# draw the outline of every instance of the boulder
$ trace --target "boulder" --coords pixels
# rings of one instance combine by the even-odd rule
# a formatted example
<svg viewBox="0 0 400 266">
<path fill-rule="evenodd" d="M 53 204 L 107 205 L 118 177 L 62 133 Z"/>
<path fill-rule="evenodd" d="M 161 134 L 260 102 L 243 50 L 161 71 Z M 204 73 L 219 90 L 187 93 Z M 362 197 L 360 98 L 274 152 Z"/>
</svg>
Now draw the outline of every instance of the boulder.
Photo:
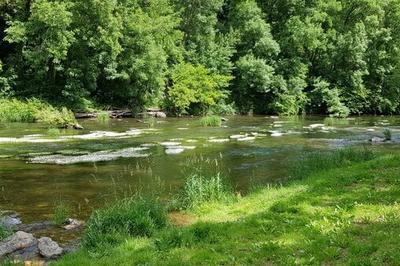
<svg viewBox="0 0 400 266">
<path fill-rule="evenodd" d="M 16 251 L 25 249 L 36 245 L 37 243 L 37 239 L 31 234 L 21 231 L 17 232 L 0 243 L 0 257 L 12 253 Z"/>
<path fill-rule="evenodd" d="M 43 237 L 38 240 L 38 245 L 39 253 L 45 258 L 51 259 L 59 256 L 63 253 L 63 249 L 54 241 L 50 238 L 46 237 Z"/>
<path fill-rule="evenodd" d="M 74 124 L 73 127 L 75 130 L 83 130 L 84 128 L 82 125 L 78 124 Z"/>
</svg>

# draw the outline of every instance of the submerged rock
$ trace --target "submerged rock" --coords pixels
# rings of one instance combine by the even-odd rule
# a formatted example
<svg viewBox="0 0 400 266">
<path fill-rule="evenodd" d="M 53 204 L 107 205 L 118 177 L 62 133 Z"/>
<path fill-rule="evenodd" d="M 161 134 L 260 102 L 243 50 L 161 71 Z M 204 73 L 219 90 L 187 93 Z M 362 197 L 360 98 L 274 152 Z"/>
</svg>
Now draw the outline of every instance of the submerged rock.
<svg viewBox="0 0 400 266">
<path fill-rule="evenodd" d="M 160 145 L 169 147 L 170 146 L 178 146 L 182 144 L 179 142 L 174 142 L 170 141 L 172 142 L 161 142 Z"/>
<path fill-rule="evenodd" d="M 63 249 L 59 246 L 57 242 L 53 241 L 51 238 L 47 237 L 43 237 L 38 240 L 38 246 L 39 252 L 44 258 L 51 259 L 55 258 L 59 256 L 63 253 Z"/>
<path fill-rule="evenodd" d="M 377 137 L 373 137 L 370 141 L 373 143 L 384 143 L 386 140 L 383 138 Z"/>
<path fill-rule="evenodd" d="M 169 155 L 174 155 L 179 154 L 185 151 L 185 149 L 181 147 L 169 147 L 169 148 L 165 150 L 165 153 Z"/>
<path fill-rule="evenodd" d="M 38 231 L 46 230 L 53 227 L 55 225 L 54 222 L 50 221 L 46 221 L 42 222 L 27 224 L 21 224 L 17 226 L 18 230 L 30 233 L 34 233 Z"/>
<path fill-rule="evenodd" d="M 81 163 L 95 162 L 106 161 L 111 161 L 120 158 L 138 158 L 147 157 L 150 155 L 142 152 L 150 148 L 147 147 L 137 147 L 135 148 L 130 148 L 113 151 L 104 151 L 96 152 L 84 155 L 72 156 L 58 155 L 42 156 L 34 157 L 29 160 L 30 163 L 43 164 L 57 164 L 61 165 Z"/>
<path fill-rule="evenodd" d="M 10 254 L 16 251 L 31 247 L 37 244 L 37 239 L 31 234 L 21 231 L 19 231 L 7 238 L 2 242 L 0 244 L 0 257 Z"/>
<path fill-rule="evenodd" d="M 209 139 L 208 142 L 215 143 L 225 143 L 230 141 L 230 139 Z"/>
<path fill-rule="evenodd" d="M 237 141 L 253 141 L 257 138 L 255 137 L 246 137 L 242 138 L 238 138 Z"/>
<path fill-rule="evenodd" d="M 4 216 L 0 218 L 0 225 L 9 230 L 11 230 L 15 228 L 17 226 L 21 224 L 22 224 L 22 222 L 18 215 L 19 214 L 13 213 L 11 214 L 7 214 Z"/>
</svg>

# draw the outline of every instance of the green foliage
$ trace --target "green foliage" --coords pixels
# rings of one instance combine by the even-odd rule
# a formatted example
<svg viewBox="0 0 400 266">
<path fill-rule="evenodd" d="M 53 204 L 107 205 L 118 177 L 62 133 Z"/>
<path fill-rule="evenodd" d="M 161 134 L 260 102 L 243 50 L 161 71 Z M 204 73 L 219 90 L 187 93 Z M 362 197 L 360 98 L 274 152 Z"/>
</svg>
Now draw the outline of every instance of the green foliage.
<svg viewBox="0 0 400 266">
<path fill-rule="evenodd" d="M 54 209 L 54 211 L 53 220 L 56 225 L 63 225 L 70 216 L 71 210 L 69 205 L 62 201 L 61 201 L 57 203 Z"/>
<path fill-rule="evenodd" d="M 194 114 L 204 114 L 213 107 L 218 105 L 218 103 L 227 97 L 227 93 L 223 90 L 228 86 L 231 77 L 210 72 L 208 69 L 201 65 L 196 66 L 191 64 L 181 64 L 176 67 L 172 74 L 172 79 L 173 85 L 168 90 L 168 101 L 171 103 L 170 108 L 177 114 L 187 113 Z"/>
<path fill-rule="evenodd" d="M 220 127 L 222 123 L 222 118 L 218 116 L 208 116 L 201 118 L 200 123 L 203 127 Z"/>
<path fill-rule="evenodd" d="M 233 193 L 231 188 L 227 184 L 225 179 L 219 174 L 211 176 L 205 176 L 198 174 L 193 174 L 186 179 L 184 188 L 178 200 L 180 208 L 189 209 L 194 209 L 200 206 L 205 203 L 210 202 L 215 202 L 228 200 L 233 199 Z"/>
<path fill-rule="evenodd" d="M 119 242 L 121 238 L 128 236 L 137 237 L 152 236 L 156 230 L 164 228 L 167 224 L 167 218 L 166 211 L 160 203 L 154 200 L 139 198 L 127 198 L 114 203 L 103 209 L 94 212 L 87 223 L 85 232 L 82 241 L 83 246 L 90 249 L 103 246 L 113 245 Z"/>
<path fill-rule="evenodd" d="M 185 0 L 109 1 L 46 0 L 28 1 L 1 1 L 0 13 L 0 97 L 36 98 L 78 109 L 88 100 L 105 105 L 130 108 L 138 112 L 150 105 L 166 106 L 177 113 L 199 113 L 234 104 L 240 112 L 273 113 L 292 115 L 307 112 L 342 117 L 352 114 L 398 114 L 400 110 L 400 33 L 400 2 L 393 0 L 378 1 L 374 0 L 342 1 L 334 0 L 296 1 L 292 0 L 272 1 Z"/>
<path fill-rule="evenodd" d="M 30 123 L 35 122 L 41 122 L 51 126 L 58 127 L 67 127 L 76 124 L 76 120 L 74 115 L 71 111 L 66 108 L 62 108 L 61 111 L 46 103 L 41 101 L 34 98 L 23 101 L 15 99 L 6 99 L 2 98 L 4 99 L 0 99 L 0 122 L 26 122 Z"/>
<path fill-rule="evenodd" d="M 0 226 L 0 241 L 1 241 L 8 237 L 9 235 L 10 237 L 11 232 L 5 228 L 1 225 Z"/>
</svg>

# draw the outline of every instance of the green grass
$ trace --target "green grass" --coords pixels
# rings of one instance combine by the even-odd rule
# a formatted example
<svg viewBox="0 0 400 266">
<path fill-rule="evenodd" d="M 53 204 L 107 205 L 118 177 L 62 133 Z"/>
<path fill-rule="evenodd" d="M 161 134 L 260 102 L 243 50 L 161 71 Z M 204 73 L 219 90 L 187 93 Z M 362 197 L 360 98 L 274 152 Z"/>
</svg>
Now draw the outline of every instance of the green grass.
<svg viewBox="0 0 400 266">
<path fill-rule="evenodd" d="M 82 246 L 89 249 L 93 249 L 98 248 L 102 249 L 118 243 L 127 236 L 136 237 L 147 237 L 152 236 L 155 231 L 167 226 L 167 216 L 166 211 L 163 206 L 158 201 L 150 199 L 138 198 L 131 197 L 116 202 L 100 210 L 94 212 L 87 223 L 85 232 L 82 241 Z"/>
<path fill-rule="evenodd" d="M 234 197 L 233 190 L 229 186 L 224 178 L 220 174 L 216 174 L 211 176 L 205 176 L 201 174 L 191 174 L 186 180 L 185 185 L 178 199 L 178 206 L 182 209 L 195 209 L 203 204 L 207 202 L 216 202 L 233 199 Z"/>
<path fill-rule="evenodd" d="M 149 237 L 125 237 L 125 241 L 109 249 L 107 254 L 99 257 L 86 249 L 62 258 L 59 265 L 243 265 L 397 265 L 400 260 L 400 251 L 398 247 L 400 236 L 400 155 L 386 155 L 374 154 L 367 151 L 346 150 L 331 154 L 329 159 L 313 154 L 305 157 L 303 163 L 313 165 L 300 171 L 296 179 L 281 186 L 270 186 L 231 202 L 222 201 L 204 202 L 195 211 L 181 214 L 195 216 L 194 223 L 184 227 L 169 227 L 157 230 Z M 320 164 L 327 164 L 316 167 L 318 159 Z M 339 158 L 339 163 L 333 160 Z"/>
<path fill-rule="evenodd" d="M 55 224 L 60 225 L 64 224 L 68 218 L 70 218 L 71 209 L 69 205 L 62 201 L 61 201 L 57 203 L 54 210 L 53 220 Z"/>
<path fill-rule="evenodd" d="M 201 117 L 200 124 L 204 127 L 220 127 L 222 125 L 222 121 L 221 117 L 217 116 L 206 116 L 202 118 Z"/>
<path fill-rule="evenodd" d="M 2 98 L 0 101 L 0 122 L 25 122 L 30 123 L 37 122 L 41 122 L 54 127 L 67 127 L 76 124 L 76 120 L 73 113 L 65 107 L 59 110 L 49 104 L 36 99 L 30 99 L 23 101 L 15 99 L 6 99 Z"/>
<path fill-rule="evenodd" d="M 110 116 L 108 112 L 100 112 L 97 117 L 97 121 L 100 123 L 105 123 L 109 122 L 110 118 Z"/>
</svg>

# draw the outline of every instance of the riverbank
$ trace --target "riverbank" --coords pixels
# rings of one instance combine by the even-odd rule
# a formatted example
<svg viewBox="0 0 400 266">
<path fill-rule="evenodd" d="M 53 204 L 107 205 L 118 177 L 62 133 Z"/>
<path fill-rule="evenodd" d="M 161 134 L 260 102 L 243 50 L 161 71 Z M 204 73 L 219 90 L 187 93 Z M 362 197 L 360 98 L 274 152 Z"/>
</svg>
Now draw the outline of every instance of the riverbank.
<svg viewBox="0 0 400 266">
<path fill-rule="evenodd" d="M 318 167 L 304 167 L 298 176 L 307 176 L 282 186 L 260 188 L 246 197 L 237 196 L 235 201 L 205 203 L 195 209 L 180 214 L 179 223 L 157 231 L 150 237 L 126 237 L 118 244 L 93 250 L 83 250 L 63 258 L 57 265 L 113 265 L 152 264 L 174 265 L 203 264 L 209 265 L 226 264 L 249 265 L 282 264 L 286 265 L 299 264 L 361 264 L 392 265 L 400 260 L 400 253 L 397 247 L 400 239 L 400 207 L 397 202 L 400 196 L 399 155 L 381 155 L 373 157 L 363 156 L 351 163 L 352 157 L 331 157 L 331 160 L 324 160 L 326 168 L 317 165 L 316 156 L 312 165 Z"/>
</svg>

